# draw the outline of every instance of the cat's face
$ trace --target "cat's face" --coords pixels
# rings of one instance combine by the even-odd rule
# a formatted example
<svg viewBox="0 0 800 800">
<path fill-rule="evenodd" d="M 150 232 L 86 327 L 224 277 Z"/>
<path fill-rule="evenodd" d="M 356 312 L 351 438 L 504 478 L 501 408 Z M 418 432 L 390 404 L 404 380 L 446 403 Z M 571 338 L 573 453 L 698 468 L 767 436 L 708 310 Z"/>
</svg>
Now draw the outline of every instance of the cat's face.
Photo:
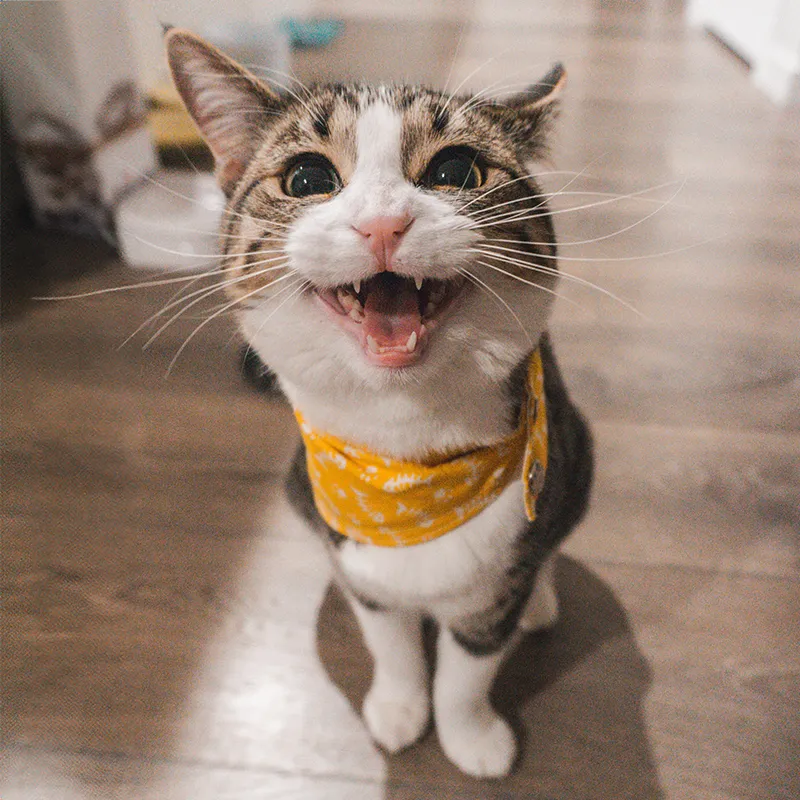
<svg viewBox="0 0 800 800">
<path fill-rule="evenodd" d="M 563 72 L 557 67 L 540 85 L 501 104 L 409 87 L 319 87 L 280 96 L 191 34 L 172 30 L 167 39 L 175 82 L 216 157 L 220 182 L 229 199 L 222 235 L 227 292 L 239 305 L 242 330 L 267 364 L 292 384 L 316 386 L 411 384 L 473 368 L 501 381 L 531 347 L 546 324 L 555 278 L 554 239 L 544 200 L 529 173 L 544 151 L 543 138 Z"/>
</svg>

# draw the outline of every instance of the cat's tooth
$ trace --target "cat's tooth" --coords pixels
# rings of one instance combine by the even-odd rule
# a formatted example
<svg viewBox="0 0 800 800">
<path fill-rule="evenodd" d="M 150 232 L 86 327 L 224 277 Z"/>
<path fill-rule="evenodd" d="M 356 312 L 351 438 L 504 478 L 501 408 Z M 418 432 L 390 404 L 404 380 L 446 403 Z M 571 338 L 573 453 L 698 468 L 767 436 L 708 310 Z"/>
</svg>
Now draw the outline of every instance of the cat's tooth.
<svg viewBox="0 0 800 800">
<path fill-rule="evenodd" d="M 416 347 L 417 341 L 417 335 L 416 331 L 412 331 L 412 332 L 408 339 L 406 344 L 406 348 L 409 353 L 413 353 Z"/>
<path fill-rule="evenodd" d="M 360 304 L 356 303 L 348 312 L 348 316 L 355 321 L 361 323 L 365 317 L 365 315 Z"/>
<path fill-rule="evenodd" d="M 362 308 L 360 303 L 357 298 L 345 289 L 339 288 L 337 291 L 337 298 L 340 304 L 347 313 L 352 315 L 353 311 L 361 312 Z"/>
<path fill-rule="evenodd" d="M 417 277 L 414 279 L 415 281 L 416 288 L 419 292 L 422 288 L 424 278 Z"/>
<path fill-rule="evenodd" d="M 376 354 L 380 352 L 379 346 L 376 341 L 372 336 L 368 335 L 367 340 L 368 347 L 371 352 Z"/>
<path fill-rule="evenodd" d="M 357 295 L 361 290 L 361 282 L 362 281 L 358 280 L 353 282 L 353 286 Z"/>
</svg>

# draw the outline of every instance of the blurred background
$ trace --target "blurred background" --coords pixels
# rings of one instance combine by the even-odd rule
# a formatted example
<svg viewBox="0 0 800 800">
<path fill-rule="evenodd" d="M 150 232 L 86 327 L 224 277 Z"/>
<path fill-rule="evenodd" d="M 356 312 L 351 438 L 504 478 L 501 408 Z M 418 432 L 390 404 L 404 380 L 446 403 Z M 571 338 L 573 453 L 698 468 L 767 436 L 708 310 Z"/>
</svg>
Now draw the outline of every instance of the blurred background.
<svg viewBox="0 0 800 800">
<path fill-rule="evenodd" d="M 3 610 L 1 794 L 4 800 L 219 798 L 550 798 L 784 799 L 800 796 L 800 314 L 800 4 L 795 0 L 444 0 L 122 1 L 15 2 L 0 2 L 2 86 L 2 440 Z M 371 673 L 354 621 L 330 581 L 325 555 L 285 507 L 280 484 L 297 440 L 291 409 L 241 362 L 235 322 L 207 275 L 216 263 L 215 227 L 222 207 L 208 154 L 169 83 L 161 47 L 162 23 L 186 27 L 206 36 L 279 87 L 340 80 L 416 82 L 499 97 L 541 77 L 555 60 L 565 63 L 569 78 L 544 188 L 551 192 L 563 274 L 552 330 L 567 381 L 596 431 L 599 470 L 591 511 L 565 547 L 557 575 L 563 616 L 553 634 L 526 639 L 500 675 L 494 700 L 523 736 L 520 763 L 507 780 L 482 785 L 456 772 L 431 734 L 407 752 L 388 757 L 373 746 L 357 716 Z"/>
</svg>

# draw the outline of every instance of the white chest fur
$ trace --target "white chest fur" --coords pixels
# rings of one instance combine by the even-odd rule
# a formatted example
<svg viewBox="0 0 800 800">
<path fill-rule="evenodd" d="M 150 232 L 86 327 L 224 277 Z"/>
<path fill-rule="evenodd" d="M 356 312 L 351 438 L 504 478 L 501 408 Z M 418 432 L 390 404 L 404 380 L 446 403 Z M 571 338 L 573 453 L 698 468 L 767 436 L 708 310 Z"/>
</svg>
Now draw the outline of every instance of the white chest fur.
<svg viewBox="0 0 800 800">
<path fill-rule="evenodd" d="M 339 565 L 354 590 L 379 603 L 424 610 L 444 620 L 483 609 L 496 594 L 498 582 L 502 581 L 507 569 L 514 560 L 512 545 L 525 518 L 521 480 L 509 486 L 495 502 L 478 515 L 450 533 L 425 544 L 408 547 L 392 548 L 365 546 L 348 541 L 338 551 Z"/>
</svg>

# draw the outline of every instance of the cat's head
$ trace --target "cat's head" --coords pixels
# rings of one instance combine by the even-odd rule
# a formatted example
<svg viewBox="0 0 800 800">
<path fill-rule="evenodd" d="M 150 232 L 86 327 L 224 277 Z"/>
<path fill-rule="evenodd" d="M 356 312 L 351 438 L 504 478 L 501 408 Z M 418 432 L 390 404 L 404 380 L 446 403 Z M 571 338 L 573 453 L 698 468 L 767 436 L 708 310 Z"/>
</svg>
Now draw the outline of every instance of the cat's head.
<svg viewBox="0 0 800 800">
<path fill-rule="evenodd" d="M 217 175 L 229 202 L 222 229 L 226 291 L 239 305 L 243 331 L 265 362 L 287 381 L 324 391 L 336 387 L 412 385 L 478 372 L 489 380 L 502 380 L 535 344 L 546 325 L 555 282 L 555 241 L 545 200 L 533 176 L 546 152 L 546 138 L 565 73 L 559 65 L 526 92 L 498 101 L 477 96 L 456 96 L 420 87 L 337 85 L 276 91 L 211 46 L 186 31 L 172 30 L 166 35 L 169 59 L 177 89 L 216 158 Z"/>
</svg>

